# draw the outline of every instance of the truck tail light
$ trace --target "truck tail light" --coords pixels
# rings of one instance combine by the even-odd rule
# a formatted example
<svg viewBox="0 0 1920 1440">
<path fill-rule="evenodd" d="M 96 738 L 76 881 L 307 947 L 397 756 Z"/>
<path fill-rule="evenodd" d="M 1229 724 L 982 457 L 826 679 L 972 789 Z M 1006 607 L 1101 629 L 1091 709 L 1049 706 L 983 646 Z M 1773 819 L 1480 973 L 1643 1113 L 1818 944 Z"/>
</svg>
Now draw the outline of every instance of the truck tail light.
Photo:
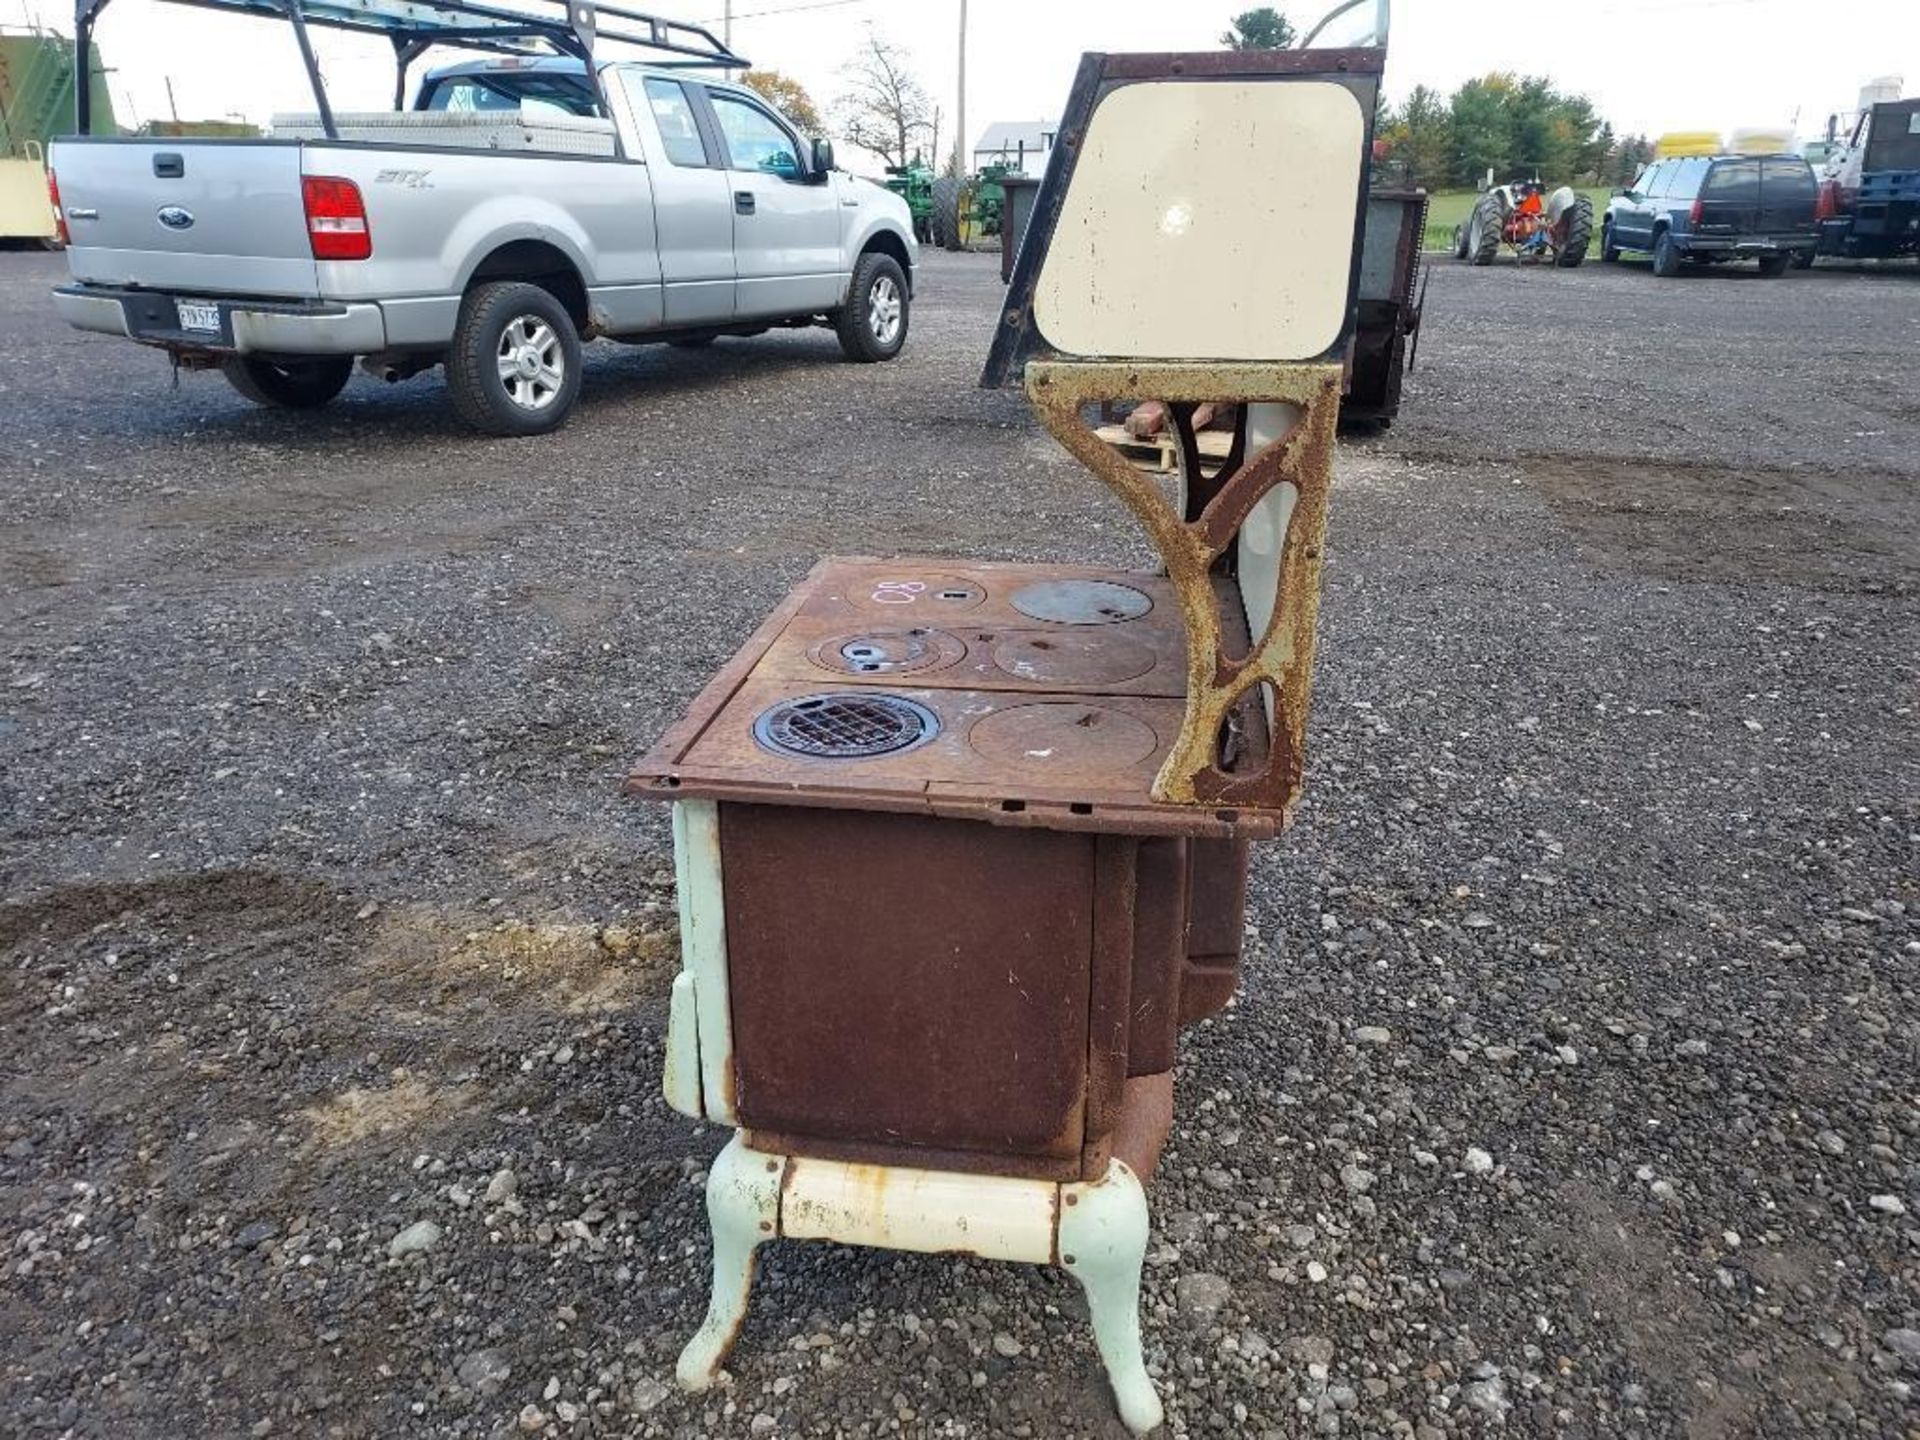
<svg viewBox="0 0 1920 1440">
<path fill-rule="evenodd" d="M 1698 228 L 1702 223 L 1704 212 L 1704 201 L 1700 198 L 1696 198 L 1692 205 L 1690 213 L 1690 225 Z"/>
<path fill-rule="evenodd" d="M 70 233 L 61 199 L 56 173 L 50 168 L 47 173 L 49 197 L 56 225 L 56 233 L 59 244 L 64 248 L 71 245 Z"/>
<path fill-rule="evenodd" d="M 325 176 L 304 176 L 302 182 L 304 207 L 312 254 L 316 260 L 344 261 L 369 259 L 372 253 L 371 235 L 363 199 L 358 186 L 349 179 Z"/>
<path fill-rule="evenodd" d="M 1839 187 L 1837 181 L 1827 180 L 1820 184 L 1817 194 L 1816 211 L 1816 220 L 1823 221 L 1836 218 L 1840 210 L 1838 195 Z"/>
</svg>

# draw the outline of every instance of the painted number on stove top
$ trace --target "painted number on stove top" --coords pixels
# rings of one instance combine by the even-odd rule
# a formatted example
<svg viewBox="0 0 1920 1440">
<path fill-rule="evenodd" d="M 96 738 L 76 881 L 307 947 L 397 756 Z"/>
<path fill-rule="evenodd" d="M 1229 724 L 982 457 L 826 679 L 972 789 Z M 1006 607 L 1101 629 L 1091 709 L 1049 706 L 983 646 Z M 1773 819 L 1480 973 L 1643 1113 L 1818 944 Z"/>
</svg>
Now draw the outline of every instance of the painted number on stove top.
<svg viewBox="0 0 1920 1440">
<path fill-rule="evenodd" d="M 882 581 L 877 584 L 871 599 L 873 603 L 901 605 L 914 603 L 928 586 L 922 581 Z"/>
</svg>

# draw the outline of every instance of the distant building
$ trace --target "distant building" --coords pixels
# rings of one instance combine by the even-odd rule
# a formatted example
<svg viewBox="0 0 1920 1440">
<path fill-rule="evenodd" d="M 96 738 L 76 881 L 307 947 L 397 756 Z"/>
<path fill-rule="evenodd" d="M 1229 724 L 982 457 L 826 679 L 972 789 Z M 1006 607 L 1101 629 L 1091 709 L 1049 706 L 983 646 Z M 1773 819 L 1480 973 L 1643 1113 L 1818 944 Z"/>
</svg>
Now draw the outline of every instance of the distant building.
<svg viewBox="0 0 1920 1440">
<path fill-rule="evenodd" d="M 973 169 L 977 171 L 993 164 L 1004 164 L 1015 172 L 1038 178 L 1043 176 L 1056 136 L 1056 122 L 1049 119 L 1029 122 L 996 122 L 989 125 L 973 149 Z"/>
</svg>

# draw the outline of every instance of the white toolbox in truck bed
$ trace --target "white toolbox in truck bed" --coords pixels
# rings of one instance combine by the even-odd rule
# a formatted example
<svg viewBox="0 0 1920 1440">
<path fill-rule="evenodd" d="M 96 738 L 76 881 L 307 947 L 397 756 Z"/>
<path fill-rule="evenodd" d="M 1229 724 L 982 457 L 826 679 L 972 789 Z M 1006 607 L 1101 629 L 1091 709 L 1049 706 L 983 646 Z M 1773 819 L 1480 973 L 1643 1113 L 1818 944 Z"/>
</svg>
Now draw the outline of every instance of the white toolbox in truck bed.
<svg viewBox="0 0 1920 1440">
<path fill-rule="evenodd" d="M 523 111 L 490 113 L 439 111 L 335 112 L 338 140 L 358 143 L 544 153 L 611 157 L 616 154 L 615 127 L 609 119 L 554 113 L 530 113 Z M 271 128 L 275 138 L 317 141 L 328 139 L 317 113 L 275 114 Z"/>
</svg>

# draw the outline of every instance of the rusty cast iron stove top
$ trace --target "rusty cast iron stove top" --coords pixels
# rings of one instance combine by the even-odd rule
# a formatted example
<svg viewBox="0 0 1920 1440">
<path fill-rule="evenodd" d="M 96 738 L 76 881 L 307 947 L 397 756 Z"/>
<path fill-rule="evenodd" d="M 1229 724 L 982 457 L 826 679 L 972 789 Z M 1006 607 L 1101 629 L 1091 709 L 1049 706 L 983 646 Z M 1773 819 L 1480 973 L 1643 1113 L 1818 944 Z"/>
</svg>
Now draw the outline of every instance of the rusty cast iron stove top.
<svg viewBox="0 0 1920 1440">
<path fill-rule="evenodd" d="M 1149 789 L 1181 725 L 1186 687 L 1185 633 L 1170 583 L 1160 576 L 1063 566 L 840 558 L 823 561 L 728 664 L 634 772 L 630 789 L 661 796 L 926 813 L 1012 825 L 1117 833 L 1262 837 L 1278 831 L 1277 816 L 1158 803 Z M 1255 759 L 1266 745 L 1265 716 L 1256 700 L 1241 708 L 1234 759 Z M 1238 602 L 1223 582 L 1222 609 L 1237 614 Z"/>
</svg>

